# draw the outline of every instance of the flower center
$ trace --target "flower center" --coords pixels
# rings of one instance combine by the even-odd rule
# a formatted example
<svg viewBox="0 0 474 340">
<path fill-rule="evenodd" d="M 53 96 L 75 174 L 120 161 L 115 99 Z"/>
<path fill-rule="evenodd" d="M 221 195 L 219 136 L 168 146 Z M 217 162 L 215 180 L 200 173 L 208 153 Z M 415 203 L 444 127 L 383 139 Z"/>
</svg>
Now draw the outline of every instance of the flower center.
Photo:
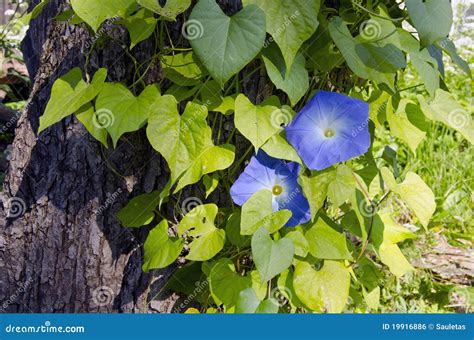
<svg viewBox="0 0 474 340">
<path fill-rule="evenodd" d="M 324 131 L 324 135 L 326 138 L 330 138 L 334 137 L 335 133 L 333 129 L 329 128 L 328 128 Z"/>
<path fill-rule="evenodd" d="M 273 186 L 272 191 L 273 195 L 277 196 L 282 195 L 280 194 L 284 191 L 283 190 L 282 186 L 278 185 L 274 185 L 276 186 Z"/>
</svg>

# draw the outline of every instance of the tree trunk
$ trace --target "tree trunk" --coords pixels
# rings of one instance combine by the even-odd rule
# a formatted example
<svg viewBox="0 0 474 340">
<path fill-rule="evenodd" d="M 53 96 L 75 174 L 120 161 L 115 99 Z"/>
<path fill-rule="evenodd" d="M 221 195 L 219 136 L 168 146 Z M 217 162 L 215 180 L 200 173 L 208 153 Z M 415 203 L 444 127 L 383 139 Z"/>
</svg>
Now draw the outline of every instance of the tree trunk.
<svg viewBox="0 0 474 340">
<path fill-rule="evenodd" d="M 44 111 L 55 80 L 76 66 L 84 67 L 87 53 L 93 38 L 84 25 L 74 26 L 52 19 L 69 6 L 68 0 L 55 0 L 46 6 L 41 15 L 32 22 L 23 46 L 28 69 L 34 83 L 28 104 L 18 121 L 9 170 L 4 186 L 3 209 L 0 213 L 0 302 L 0 312 L 145 312 L 149 311 L 170 312 L 176 296 L 172 295 L 150 304 L 148 298 L 167 282 L 173 267 L 150 274 L 144 274 L 141 270 L 143 256 L 142 247 L 147 231 L 124 229 L 114 216 L 134 195 L 162 188 L 168 179 L 167 166 L 160 156 L 153 151 L 142 132 L 126 135 L 115 149 L 105 149 L 91 137 L 82 125 L 71 116 L 38 135 L 39 118 Z M 128 33 L 119 26 L 108 23 L 105 34 L 112 37 L 103 48 L 92 53 L 88 70 L 91 75 L 100 67 L 108 68 L 108 81 L 117 81 L 130 84 L 133 78 L 132 64 L 122 49 L 121 44 L 128 44 Z M 250 98 L 260 102 L 270 90 L 265 82 L 256 75 L 250 79 L 244 88 Z M 136 48 L 135 55 L 139 60 L 148 60 L 153 50 L 153 43 L 146 41 Z M 152 66 L 145 78 L 146 84 L 160 81 L 160 69 L 159 64 Z M 235 13 L 241 6 L 240 1 L 220 1 L 221 6 L 229 14 Z M 179 34 L 181 23 L 171 24 L 171 31 Z"/>
<path fill-rule="evenodd" d="M 103 311 L 137 312 L 147 310 L 146 297 L 151 275 L 141 273 L 142 252 L 140 248 L 144 235 L 123 228 L 115 218 L 115 214 L 134 194 L 154 190 L 167 179 L 160 175 L 161 160 L 152 150 L 142 135 L 131 136 L 132 141 L 122 143 L 114 150 L 103 150 L 75 118 L 69 117 L 38 136 L 39 119 L 48 101 L 52 85 L 56 79 L 74 67 L 84 65 L 87 48 L 93 38 L 83 26 L 72 26 L 51 19 L 68 6 L 65 0 L 57 0 L 48 5 L 40 17 L 33 21 L 24 46 L 31 75 L 35 75 L 33 88 L 28 105 L 18 122 L 9 171 L 4 186 L 4 211 L 1 219 L 0 252 L 0 300 L 5 302 L 0 308 L 7 312 L 80 312 Z M 110 42 L 102 51 L 94 52 L 90 64 L 92 69 L 107 67 L 110 81 L 127 82 L 131 77 L 130 64 L 118 43 Z M 108 27 L 108 31 L 118 41 L 127 40 L 125 30 Z"/>
</svg>

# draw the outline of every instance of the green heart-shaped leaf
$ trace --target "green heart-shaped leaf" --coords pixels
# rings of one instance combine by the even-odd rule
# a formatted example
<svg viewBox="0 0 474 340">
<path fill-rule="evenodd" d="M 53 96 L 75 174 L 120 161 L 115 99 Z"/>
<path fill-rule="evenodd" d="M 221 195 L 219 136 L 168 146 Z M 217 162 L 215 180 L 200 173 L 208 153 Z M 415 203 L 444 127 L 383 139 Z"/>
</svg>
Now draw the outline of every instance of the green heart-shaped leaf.
<svg viewBox="0 0 474 340">
<path fill-rule="evenodd" d="M 77 15 L 93 28 L 92 29 L 96 32 L 104 20 L 118 16 L 125 17 L 128 8 L 134 4 L 135 0 L 99 0 L 101 1 L 93 0 L 71 0 L 71 5 Z"/>
<path fill-rule="evenodd" d="M 191 4 L 191 0 L 167 0 L 164 6 L 162 7 L 157 0 L 137 0 L 138 4 L 158 14 L 164 18 L 169 21 L 176 21 L 176 16 L 185 11 Z"/>
<path fill-rule="evenodd" d="M 228 309 L 235 305 L 239 298 L 240 292 L 252 286 L 251 278 L 247 277 L 243 277 L 236 273 L 234 265 L 230 259 L 225 258 L 221 258 L 213 265 L 208 276 L 210 291 L 214 301 L 218 304 L 224 304 Z"/>
<path fill-rule="evenodd" d="M 114 147 L 116 146 L 119 139 L 124 133 L 138 130 L 146 123 L 150 110 L 155 107 L 161 97 L 159 89 L 157 85 L 148 85 L 137 98 L 127 87 L 119 83 L 106 83 L 99 94 L 96 101 L 97 119 L 97 124 L 106 128 L 112 138 Z"/>
<path fill-rule="evenodd" d="M 218 211 L 218 207 L 214 204 L 207 204 L 195 207 L 184 216 L 178 228 L 178 233 L 181 235 L 186 233 L 194 239 L 189 245 L 190 251 L 186 258 L 193 261 L 207 261 L 216 255 L 223 247 L 225 243 L 225 231 L 214 226 L 214 221 Z"/>
<path fill-rule="evenodd" d="M 81 68 L 73 68 L 73 69 L 55 81 L 51 91 L 51 96 L 44 113 L 40 119 L 40 125 L 38 133 L 42 131 L 78 110 L 84 105 L 94 99 L 104 86 L 104 82 L 107 76 L 107 69 L 101 68 L 95 73 L 91 83 L 86 83 L 83 79 Z"/>
<path fill-rule="evenodd" d="M 263 46 L 265 37 L 265 13 L 255 5 L 248 6 L 232 17 L 226 16 L 214 0 L 200 0 L 193 9 L 189 20 L 185 25 L 189 31 L 187 36 L 194 50 L 209 72 L 221 85 L 231 77 L 238 72 L 258 54 Z"/>
<path fill-rule="evenodd" d="M 410 18 L 418 32 L 423 46 L 427 46 L 445 37 L 449 34 L 453 20 L 453 13 L 450 0 L 406 0 L 406 5 Z"/>
<path fill-rule="evenodd" d="M 309 308 L 314 311 L 319 312 L 326 311 L 332 313 L 339 313 L 343 311 L 349 295 L 350 281 L 350 274 L 349 269 L 345 267 L 343 263 L 335 261 L 331 261 L 325 260 L 322 268 L 318 271 L 309 263 L 301 261 L 298 262 L 295 268 L 293 285 L 298 298 Z"/>
<path fill-rule="evenodd" d="M 266 228 L 262 227 L 253 235 L 251 243 L 252 253 L 254 261 L 261 278 L 261 282 L 266 282 L 285 270 L 290 266 L 294 255 L 294 248 L 293 241 L 289 238 L 283 238 L 277 241 L 273 241 L 269 233 Z"/>
<path fill-rule="evenodd" d="M 172 238 L 168 237 L 168 224 L 167 220 L 162 220 L 157 227 L 151 230 L 144 244 L 144 256 L 143 271 L 147 272 L 152 269 L 156 269 L 165 268 L 175 261 L 183 249 L 184 243 L 184 239 Z"/>
</svg>

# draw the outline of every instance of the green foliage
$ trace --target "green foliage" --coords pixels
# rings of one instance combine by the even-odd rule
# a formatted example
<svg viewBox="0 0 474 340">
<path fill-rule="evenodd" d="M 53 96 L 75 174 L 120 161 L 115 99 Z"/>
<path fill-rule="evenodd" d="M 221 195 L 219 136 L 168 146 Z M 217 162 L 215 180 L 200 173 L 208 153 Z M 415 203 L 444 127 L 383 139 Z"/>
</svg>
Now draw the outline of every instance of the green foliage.
<svg viewBox="0 0 474 340">
<path fill-rule="evenodd" d="M 95 32 L 97 32 L 102 23 L 107 19 L 116 17 L 117 16 L 125 17 L 130 6 L 134 5 L 135 1 L 133 0 L 103 0 L 99 1 L 93 0 L 71 0 L 71 5 L 76 15 L 86 22 Z"/>
<path fill-rule="evenodd" d="M 450 0 L 428 0 L 424 1 L 410 0 L 406 0 L 406 5 L 411 19 L 420 36 L 421 43 L 423 46 L 427 46 L 445 37 L 449 34 L 452 24 L 452 17 L 453 15 Z"/>
<path fill-rule="evenodd" d="M 280 49 L 283 57 L 287 72 L 282 75 L 286 77 L 289 74 L 292 69 L 293 63 L 302 44 L 315 32 L 318 25 L 318 14 L 320 7 L 320 0 L 313 1 L 299 0 L 290 1 L 280 0 L 266 0 L 262 1 L 252 0 L 243 0 L 244 8 L 250 8 L 251 4 L 259 6 L 265 12 L 266 24 L 266 29 Z"/>
<path fill-rule="evenodd" d="M 279 112 L 279 108 L 273 105 L 254 105 L 244 94 L 239 94 L 235 101 L 235 123 L 236 127 L 253 145 L 255 149 L 259 149 L 269 139 L 282 129 L 274 120 L 274 115 Z"/>
<path fill-rule="evenodd" d="M 338 313 L 343 311 L 349 294 L 350 280 L 350 274 L 348 269 L 341 262 L 325 260 L 321 269 L 316 270 L 313 264 L 303 261 L 298 261 L 295 267 L 293 286 L 298 297 L 309 309 L 319 312 L 323 312 Z"/>
<path fill-rule="evenodd" d="M 106 128 L 112 139 L 114 147 L 116 147 L 118 140 L 124 133 L 138 130 L 146 123 L 148 116 L 161 101 L 161 97 L 159 89 L 156 85 L 150 85 L 145 88 L 141 94 L 137 97 L 126 88 L 123 84 L 117 83 L 106 83 L 96 99 L 96 107 L 99 124 L 101 123 L 101 118 L 106 119 L 101 125 Z"/>
<path fill-rule="evenodd" d="M 163 7 L 155 0 L 137 0 L 137 3 L 146 8 L 158 14 L 166 20 L 174 21 L 176 20 L 176 16 L 180 14 L 186 10 L 191 4 L 191 0 L 167 0 L 165 6 Z"/>
<path fill-rule="evenodd" d="M 414 268 L 405 254 L 407 242 L 433 227 L 432 219 L 437 209 L 470 196 L 460 189 L 441 197 L 429 188 L 437 185 L 427 166 L 419 167 L 416 158 L 426 156 L 426 136 L 435 135 L 432 122 L 439 122 L 457 131 L 453 139 L 462 141 L 464 149 L 474 140 L 471 112 L 449 92 L 449 76 L 440 74 L 438 60 L 431 56 L 427 46 L 438 47 L 470 76 L 469 65 L 459 57 L 448 36 L 451 17 L 449 1 L 410 1 L 399 8 L 386 1 L 333 6 L 316 1 L 243 1 L 243 9 L 229 17 L 214 0 L 200 0 L 188 11 L 192 1 L 167 1 L 164 6 L 149 0 L 89 1 L 71 1 L 75 15 L 97 32 L 107 19 L 120 16 L 114 25 L 123 25 L 130 34 L 130 47 L 124 47 L 135 66 L 135 76 L 130 84 L 106 82 L 106 69 L 98 69 L 92 78 L 76 67 L 54 83 L 50 100 L 40 122 L 40 132 L 74 113 L 89 132 L 105 146 L 118 147 L 125 134 L 145 128 L 148 142 L 164 158 L 170 172 L 168 184 L 161 190 L 135 197 L 116 215 L 125 227 L 135 228 L 154 224 L 144 244 L 144 272 L 178 263 L 177 279 L 167 287 L 196 298 L 203 310 L 236 313 L 312 312 L 377 311 L 386 297 L 386 282 L 409 278 Z M 365 155 L 333 166 L 323 171 L 310 171 L 286 139 L 284 128 L 314 93 L 321 89 L 343 92 L 369 103 L 371 146 Z M 249 157 L 261 149 L 274 158 L 295 162 L 301 165 L 298 181 L 310 205 L 311 221 L 291 228 L 285 226 L 292 216 L 290 210 L 274 211 L 275 197 L 269 189 L 257 190 L 240 208 L 231 203 L 229 189 Z M 144 40 L 152 40 L 157 47 L 151 59 L 139 66 L 135 54 Z M 402 225 L 407 222 L 399 211 L 391 212 L 395 202 L 403 205 L 410 223 L 425 227 L 416 234 Z M 148 84 L 143 79 L 158 60 L 162 70 L 160 83 Z M 261 93 L 251 93 L 248 80 L 253 76 L 267 81 Z M 218 201 L 204 204 L 198 197 L 182 197 L 186 187 Z M 180 39 L 171 41 L 168 29 L 177 25 L 182 28 Z M 197 297 L 194 290 L 196 282 L 206 282 L 210 286 Z M 413 23 L 421 39 L 405 29 L 404 23 Z M 275 302 L 275 289 L 279 290 L 287 307 Z M 423 83 L 405 85 L 413 74 Z M 441 143 L 436 146 L 448 154 L 453 152 Z M 197 203 L 191 207 L 184 205 L 189 198 Z M 434 26 L 426 17 L 434 18 L 441 23 Z M 181 212 L 171 218 L 170 211 Z"/>
<path fill-rule="evenodd" d="M 294 248 L 293 241 L 289 238 L 286 237 L 276 241 L 272 240 L 267 229 L 264 227 L 258 229 L 252 237 L 252 244 L 251 242 L 253 259 L 260 275 L 261 281 L 265 283 L 288 268 L 291 264 L 294 254 Z"/>
<path fill-rule="evenodd" d="M 170 238 L 168 235 L 168 223 L 166 220 L 162 220 L 155 228 L 151 230 L 144 245 L 144 256 L 143 271 L 147 272 L 152 269 L 158 269 L 166 267 L 174 262 L 182 251 L 184 244 L 184 240 L 176 238 Z"/>
<path fill-rule="evenodd" d="M 41 115 L 39 133 L 80 109 L 84 105 L 88 103 L 92 100 L 100 93 L 107 75 L 106 69 L 101 69 L 96 72 L 90 84 L 85 82 L 80 68 L 74 68 L 55 82 L 51 91 L 51 97 L 43 115 Z"/>
<path fill-rule="evenodd" d="M 190 42 L 195 52 L 199 57 L 212 76 L 222 85 L 231 77 L 243 68 L 247 64 L 258 54 L 264 43 L 265 33 L 265 20 L 264 13 L 257 6 L 246 6 L 242 11 L 231 17 L 226 16 L 214 0 L 201 0 L 194 8 L 190 17 L 188 29 L 191 30 L 190 25 L 194 23 L 201 23 L 195 28 L 199 31 L 197 37 L 191 37 Z"/>
</svg>

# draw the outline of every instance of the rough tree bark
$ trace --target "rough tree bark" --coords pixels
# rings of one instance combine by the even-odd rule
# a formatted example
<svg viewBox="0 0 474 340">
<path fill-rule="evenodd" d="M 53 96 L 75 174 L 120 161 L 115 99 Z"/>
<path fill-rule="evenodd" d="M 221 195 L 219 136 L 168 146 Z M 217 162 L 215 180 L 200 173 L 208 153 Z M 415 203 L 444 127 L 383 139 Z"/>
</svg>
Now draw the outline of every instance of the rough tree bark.
<svg viewBox="0 0 474 340">
<path fill-rule="evenodd" d="M 34 86 L 27 106 L 18 122 L 10 167 L 4 186 L 3 209 L 0 213 L 0 303 L 0 312 L 149 312 L 148 292 L 155 286 L 162 286 L 172 271 L 164 270 L 152 275 L 141 273 L 142 245 L 147 231 L 132 231 L 122 227 L 114 216 L 134 195 L 162 188 L 167 180 L 166 163 L 152 150 L 142 132 L 126 135 L 115 150 L 102 148 L 74 117 L 67 118 L 38 136 L 39 119 L 48 101 L 52 85 L 56 79 L 78 65 L 83 68 L 88 47 L 94 38 L 84 26 L 72 26 L 52 19 L 69 6 L 68 0 L 54 0 L 47 6 L 39 17 L 33 21 L 23 47 L 27 60 L 30 75 L 34 76 Z M 108 81 L 118 81 L 130 84 L 133 74 L 132 64 L 120 46 L 128 39 L 127 32 L 110 23 L 106 27 L 106 34 L 115 38 L 92 54 L 88 71 L 92 74 L 98 67 L 106 67 L 109 74 Z M 245 87 L 247 93 L 258 101 L 270 90 L 260 82 L 257 75 Z M 152 42 L 143 42 L 135 55 L 145 61 L 152 53 Z M 170 312 L 174 296 L 154 304 L 157 312 Z M 154 65 L 144 81 L 152 83 L 160 80 L 160 65 Z M 229 15 L 241 7 L 240 1 L 219 1 Z M 18 217 L 14 205 L 19 203 L 21 212 Z M 173 25 L 178 33 L 180 28 L 179 22 Z M 10 208 L 10 218 L 6 215 Z"/>
</svg>

